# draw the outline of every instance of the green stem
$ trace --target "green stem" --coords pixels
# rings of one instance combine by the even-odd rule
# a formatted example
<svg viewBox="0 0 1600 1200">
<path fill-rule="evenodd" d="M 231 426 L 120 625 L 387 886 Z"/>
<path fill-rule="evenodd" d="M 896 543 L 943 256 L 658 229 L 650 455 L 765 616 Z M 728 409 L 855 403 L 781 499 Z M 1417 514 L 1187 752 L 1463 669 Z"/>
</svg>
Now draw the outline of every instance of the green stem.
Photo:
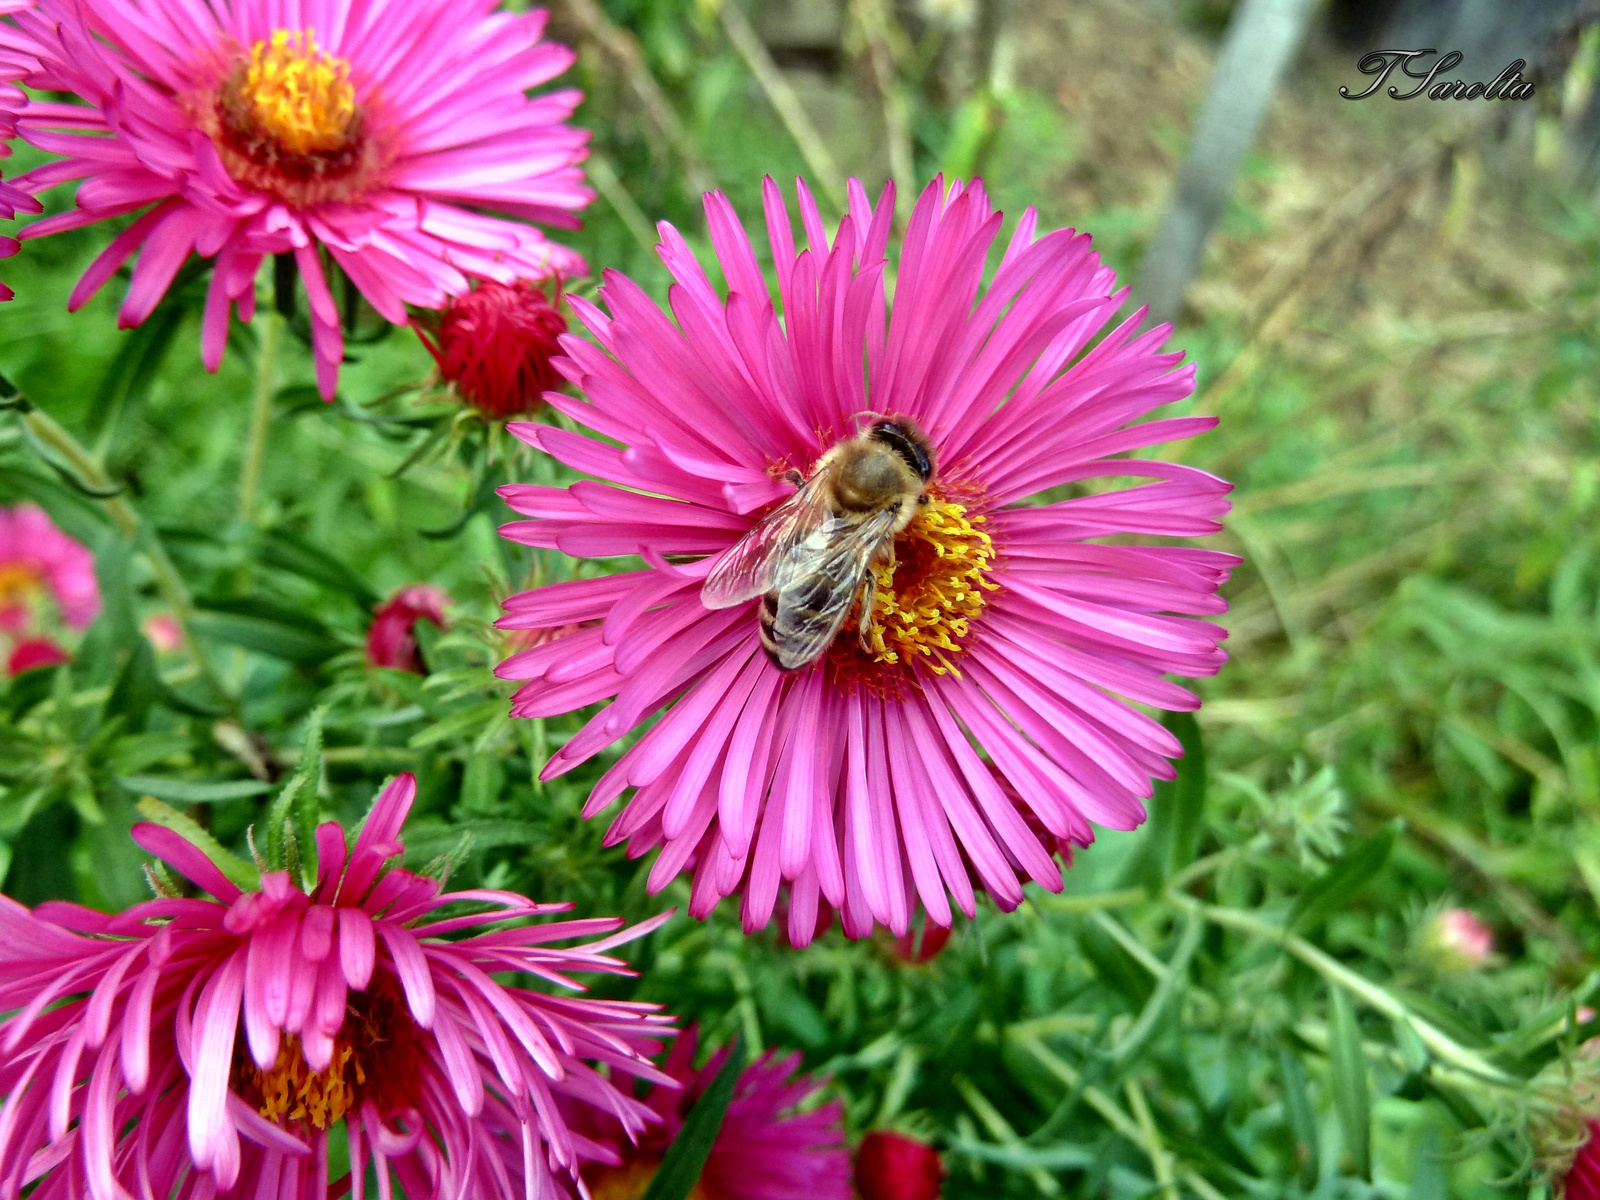
<svg viewBox="0 0 1600 1200">
<path fill-rule="evenodd" d="M 278 354 L 283 326 L 282 316 L 270 308 L 257 314 L 256 323 L 259 329 L 256 378 L 247 445 L 240 486 L 240 515 L 243 522 L 249 525 L 253 520 L 272 412 Z"/>
<path fill-rule="evenodd" d="M 204 677 L 221 697 L 227 694 L 199 642 L 192 633 L 193 606 L 187 588 L 153 528 L 145 531 L 144 550 L 151 565 L 157 586 L 183 633 L 187 649 Z M 90 488 L 102 492 L 112 491 L 114 485 L 99 464 L 69 432 L 41 409 L 31 406 L 21 412 L 21 420 L 36 439 L 59 454 Z M 140 533 L 141 521 L 122 495 L 110 495 L 100 501 L 124 538 L 133 539 Z"/>
<path fill-rule="evenodd" d="M 1408 1022 L 1423 1043 L 1442 1060 L 1490 1083 L 1506 1084 L 1516 1082 L 1475 1052 L 1462 1046 L 1425 1019 L 1409 1010 L 1398 998 L 1350 969 L 1310 943 L 1282 928 L 1243 911 L 1205 904 L 1188 896 L 1172 894 L 1171 901 L 1217 924 L 1272 941 L 1323 976 L 1392 1020 Z"/>
</svg>

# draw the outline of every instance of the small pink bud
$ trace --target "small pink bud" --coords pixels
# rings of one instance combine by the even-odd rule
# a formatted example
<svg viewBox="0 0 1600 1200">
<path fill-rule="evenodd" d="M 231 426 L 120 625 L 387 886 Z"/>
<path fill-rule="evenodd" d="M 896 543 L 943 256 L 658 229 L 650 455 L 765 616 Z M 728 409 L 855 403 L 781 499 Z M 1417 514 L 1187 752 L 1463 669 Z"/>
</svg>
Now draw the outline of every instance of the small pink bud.
<svg viewBox="0 0 1600 1200">
<path fill-rule="evenodd" d="M 1461 908 L 1451 908 L 1443 911 L 1435 918 L 1429 938 L 1461 967 L 1476 968 L 1482 966 L 1494 951 L 1494 935 L 1492 929 L 1471 911 Z"/>
<path fill-rule="evenodd" d="M 142 631 L 157 652 L 164 654 L 173 653 L 181 649 L 184 643 L 184 636 L 182 628 L 174 617 L 165 613 L 158 613 L 149 617 L 143 622 Z"/>
</svg>

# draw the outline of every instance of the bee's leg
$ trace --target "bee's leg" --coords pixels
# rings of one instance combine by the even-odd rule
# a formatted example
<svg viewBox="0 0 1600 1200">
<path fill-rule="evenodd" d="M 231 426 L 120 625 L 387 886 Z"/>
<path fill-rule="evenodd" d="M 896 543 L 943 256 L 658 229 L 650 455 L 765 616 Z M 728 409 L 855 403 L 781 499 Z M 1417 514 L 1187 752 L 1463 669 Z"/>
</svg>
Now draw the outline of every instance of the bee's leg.
<svg viewBox="0 0 1600 1200">
<path fill-rule="evenodd" d="M 873 571 L 869 568 L 862 583 L 858 601 L 858 638 L 861 649 L 869 654 L 872 649 L 870 642 L 871 619 L 875 601 L 877 578 Z"/>
<path fill-rule="evenodd" d="M 862 585 L 858 621 L 858 635 L 862 649 L 870 651 L 869 638 L 871 623 L 880 569 L 892 573 L 895 564 L 894 543 L 890 541 L 877 555 L 865 574 Z"/>
<path fill-rule="evenodd" d="M 797 469 L 791 468 L 784 474 L 784 478 L 798 488 L 804 484 L 805 478 L 803 474 Z"/>
</svg>

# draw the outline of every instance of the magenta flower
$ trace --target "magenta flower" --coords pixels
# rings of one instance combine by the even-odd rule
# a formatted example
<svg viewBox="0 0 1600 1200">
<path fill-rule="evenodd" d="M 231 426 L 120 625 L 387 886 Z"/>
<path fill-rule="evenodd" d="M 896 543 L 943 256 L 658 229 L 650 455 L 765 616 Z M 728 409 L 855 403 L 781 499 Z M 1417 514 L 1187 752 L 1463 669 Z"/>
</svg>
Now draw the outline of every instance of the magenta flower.
<svg viewBox="0 0 1600 1200">
<path fill-rule="evenodd" d="M 86 629 L 100 612 L 101 602 L 93 555 L 85 546 L 63 533 L 37 505 L 26 503 L 10 508 L 0 507 L 0 631 L 20 632 L 37 618 L 36 601 L 46 592 L 54 599 L 63 622 L 75 629 Z"/>
<path fill-rule="evenodd" d="M 585 809 L 589 816 L 636 788 L 608 835 L 636 857 L 658 847 L 650 888 L 692 871 L 691 911 L 703 917 L 722 897 L 741 891 L 745 929 L 764 927 L 787 880 L 791 938 L 809 941 L 820 897 L 841 909 L 847 934 L 864 937 L 877 921 L 904 935 L 919 899 L 937 924 L 951 924 L 950 896 L 970 916 L 979 887 L 1007 910 L 1022 901 L 1021 879 L 1060 889 L 1060 865 L 989 770 L 992 762 L 1054 842 L 1087 844 L 1092 823 L 1123 830 L 1141 823 L 1153 776 L 1171 779 L 1179 741 L 1123 699 L 1184 711 L 1200 701 L 1163 674 L 1211 675 L 1224 663 L 1221 628 L 1177 614 L 1217 614 L 1233 555 L 1185 547 L 1103 543 L 1110 536 L 1202 535 L 1218 529 L 1230 484 L 1191 467 L 1121 454 L 1210 429 L 1209 416 L 1134 423 L 1192 391 L 1193 369 L 1161 350 L 1166 327 L 1138 334 L 1138 314 L 1096 339 L 1124 301 L 1085 236 L 1066 229 L 1037 237 L 1034 211 L 1024 213 L 987 290 L 980 285 L 1000 221 L 980 185 L 929 185 L 909 221 L 891 313 L 883 285 L 894 198 L 887 189 L 874 210 L 858 182 L 832 244 L 808 191 L 799 192 L 808 248 L 796 250 L 785 201 L 769 178 L 764 199 L 784 318 L 780 320 L 738 217 L 719 192 L 706 197 L 710 236 L 730 292 L 720 296 L 676 230 L 661 226 L 674 323 L 628 278 L 608 272 L 601 293 L 610 315 L 574 296 L 571 305 L 600 345 L 568 335 L 562 369 L 585 398 L 547 393 L 547 403 L 621 447 L 543 424 L 510 425 L 520 437 L 590 477 L 567 488 L 509 485 L 501 493 L 526 519 L 503 528 L 509 539 L 582 557 L 644 556 L 648 569 L 560 583 L 511 597 L 499 625 L 512 630 L 598 622 L 556 644 L 513 654 L 498 671 L 520 681 L 513 715 L 545 717 L 611 699 L 544 767 L 545 779 L 576 768 L 659 712 L 662 718 L 602 776 Z M 885 417 L 922 430 L 933 460 L 924 504 L 893 543 L 894 568 L 874 567 L 868 629 L 854 628 L 860 608 L 814 664 L 782 671 L 763 654 L 756 601 L 710 609 L 701 588 L 721 557 L 839 442 Z M 1118 475 L 1153 480 L 1121 491 L 1099 485 Z"/>
<path fill-rule="evenodd" d="M 167 827 L 137 824 L 134 839 L 216 899 L 158 898 L 115 916 L 53 901 L 33 912 L 0 897 L 0 1007 L 13 1014 L 0 1026 L 0 1193 L 9 1197 L 36 1180 L 39 1200 L 236 1196 L 326 1200 L 348 1189 L 359 1200 L 369 1164 L 384 1198 L 397 1182 L 410 1199 L 556 1195 L 596 1148 L 571 1132 L 561 1113 L 593 1109 L 637 1137 L 653 1115 L 614 1083 L 620 1075 L 666 1081 L 648 1060 L 671 1029 L 653 1005 L 572 997 L 498 983 L 494 974 L 521 971 L 556 989 L 577 988 L 571 972 L 628 973 L 603 951 L 648 932 L 661 919 L 563 950 L 551 944 L 618 929 L 620 920 L 597 919 L 503 927 L 454 941 L 445 935 L 567 909 L 500 891 L 441 892 L 440 882 L 393 866 L 416 783 L 406 774 L 384 789 L 348 851 L 344 829 L 330 821 L 316 829 L 317 873 L 308 895 L 285 871 L 267 872 L 258 891 L 240 891 L 203 852 Z M 352 1173 L 329 1181 L 329 1131 L 343 1121 Z M 464 902 L 490 911 L 440 913 Z"/>
<path fill-rule="evenodd" d="M 404 587 L 376 610 L 366 641 L 366 659 L 371 666 L 418 673 L 424 672 L 415 635 L 415 626 L 424 619 L 443 631 L 449 627 L 443 610 L 452 603 L 445 590 L 432 585 L 418 584 Z"/>
<path fill-rule="evenodd" d="M 21 177 L 30 193 L 80 179 L 76 209 L 29 226 L 23 240 L 132 213 L 141 214 L 85 272 L 69 302 L 76 310 L 141 246 L 119 321 L 130 328 L 149 316 L 189 254 L 215 258 L 202 333 L 203 361 L 214 371 L 223 355 L 231 307 L 247 322 L 254 312 L 256 274 L 265 255 L 293 254 L 309 299 L 319 386 L 331 398 L 343 352 L 339 314 L 324 268 L 324 252 L 386 319 L 405 325 L 408 305 L 432 308 L 469 289 L 469 279 L 538 279 L 584 270 L 581 258 L 526 224 L 486 215 L 488 210 L 569 229 L 591 196 L 581 179 L 587 133 L 563 125 L 581 97 L 573 90 L 526 96 L 570 66 L 572 51 L 541 39 L 547 15 L 495 12 L 498 0 L 212 0 L 205 4 L 160 0 L 41 0 L 0 29 L 0 53 L 36 60 L 28 84 L 75 94 L 86 103 L 29 102 L 20 113 L 19 135 L 62 159 Z"/>
<path fill-rule="evenodd" d="M 849 1200 L 851 1171 L 841 1129 L 842 1107 L 835 1101 L 800 1114 L 788 1112 L 822 1088 L 822 1081 L 796 1073 L 800 1055 L 781 1057 L 771 1051 L 742 1071 L 718 1133 L 692 1194 L 693 1200 Z M 725 1062 L 728 1048 L 719 1049 L 698 1071 L 692 1067 L 698 1032 L 692 1028 L 679 1038 L 662 1067 L 666 1075 L 681 1085 L 681 1090 L 652 1089 L 646 1101 L 660 1119 L 641 1140 L 628 1139 L 620 1126 L 610 1120 L 593 1131 L 591 1140 L 610 1151 L 600 1162 L 584 1165 L 583 1176 L 595 1200 L 636 1200 L 643 1195 L 688 1114 Z"/>
<path fill-rule="evenodd" d="M 0 219 L 13 219 L 18 212 L 37 213 L 42 211 L 42 207 L 37 200 L 6 181 L 0 179 Z M 18 239 L 0 234 L 0 259 L 14 256 L 20 248 Z M 0 281 L 0 302 L 14 298 L 14 290 Z"/>
</svg>

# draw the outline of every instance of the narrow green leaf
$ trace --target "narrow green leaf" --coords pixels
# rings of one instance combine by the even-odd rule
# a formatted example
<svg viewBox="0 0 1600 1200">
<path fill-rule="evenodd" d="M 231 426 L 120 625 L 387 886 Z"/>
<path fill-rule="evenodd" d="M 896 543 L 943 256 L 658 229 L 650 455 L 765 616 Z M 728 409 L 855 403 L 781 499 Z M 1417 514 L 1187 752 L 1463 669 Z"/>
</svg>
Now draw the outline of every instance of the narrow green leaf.
<svg viewBox="0 0 1600 1200">
<path fill-rule="evenodd" d="M 153 649 L 147 639 L 137 635 L 133 640 L 131 652 L 113 687 L 105 707 L 106 717 L 119 716 L 125 717 L 125 728 L 131 732 L 142 732 L 146 725 L 151 707 L 161 697 L 164 690 L 158 675 Z"/>
<path fill-rule="evenodd" d="M 1169 794 L 1169 834 L 1165 870 L 1168 877 L 1193 861 L 1197 853 L 1206 796 L 1206 756 L 1200 728 L 1193 712 L 1169 713 L 1164 723 L 1178 738 L 1186 753 L 1177 763 L 1178 778 L 1164 785 Z"/>
<path fill-rule="evenodd" d="M 1098 1161 L 1096 1155 L 1080 1147 L 1067 1145 L 1042 1148 L 1022 1146 L 1004 1146 L 958 1138 L 949 1145 L 952 1152 L 1016 1170 L 1039 1168 L 1049 1171 L 1082 1169 Z"/>
<path fill-rule="evenodd" d="M 197 614 L 194 623 L 198 633 L 273 657 L 293 662 L 319 663 L 339 652 L 340 644 L 323 634 L 261 616 L 239 613 L 203 612 Z"/>
<path fill-rule="evenodd" d="M 507 705 L 504 699 L 496 699 L 467 707 L 446 717 L 415 735 L 407 743 L 409 747 L 420 749 L 478 729 L 484 724 L 502 714 Z"/>
<path fill-rule="evenodd" d="M 1314 1187 L 1320 1175 L 1319 1139 L 1315 1111 L 1310 1097 L 1308 1081 L 1303 1067 L 1298 1058 L 1285 1048 L 1279 1052 L 1279 1064 L 1283 1076 L 1284 1106 L 1290 1130 L 1295 1140 L 1295 1151 L 1300 1166 L 1299 1177 L 1303 1187 Z"/>
<path fill-rule="evenodd" d="M 1363 1179 L 1370 1179 L 1371 1106 L 1367 1070 L 1362 1050 L 1360 1030 L 1350 998 L 1343 988 L 1331 987 L 1330 1058 L 1330 1074 L 1336 1112 L 1344 1135 L 1344 1144 L 1355 1174 Z"/>
<path fill-rule="evenodd" d="M 262 535 L 260 553 L 263 562 L 349 596 L 366 609 L 375 605 L 379 598 L 370 586 L 343 562 L 295 534 L 279 530 Z"/>
<path fill-rule="evenodd" d="M 687 1200 L 696 1184 L 718 1134 L 746 1059 L 741 1035 L 736 1033 L 729 1047 L 727 1058 L 710 1085 L 688 1114 L 678 1136 L 668 1149 L 642 1200 Z"/>
<path fill-rule="evenodd" d="M 147 795 L 164 802 L 178 804 L 222 803 L 253 798 L 268 793 L 273 785 L 256 779 L 212 782 L 152 776 L 117 776 L 117 784 L 134 795 Z"/>
<path fill-rule="evenodd" d="M 137 810 L 147 820 L 173 830 L 202 851 L 224 874 L 229 880 L 244 889 L 260 889 L 260 875 L 253 866 L 225 849 L 210 833 L 185 814 L 174 809 L 147 794 L 138 801 Z"/>
<path fill-rule="evenodd" d="M 1403 822 L 1396 820 L 1349 848 L 1345 854 L 1301 894 L 1290 915 L 1289 927 L 1292 932 L 1309 933 L 1323 925 L 1331 915 L 1344 909 L 1385 866 L 1403 826 Z"/>
</svg>

